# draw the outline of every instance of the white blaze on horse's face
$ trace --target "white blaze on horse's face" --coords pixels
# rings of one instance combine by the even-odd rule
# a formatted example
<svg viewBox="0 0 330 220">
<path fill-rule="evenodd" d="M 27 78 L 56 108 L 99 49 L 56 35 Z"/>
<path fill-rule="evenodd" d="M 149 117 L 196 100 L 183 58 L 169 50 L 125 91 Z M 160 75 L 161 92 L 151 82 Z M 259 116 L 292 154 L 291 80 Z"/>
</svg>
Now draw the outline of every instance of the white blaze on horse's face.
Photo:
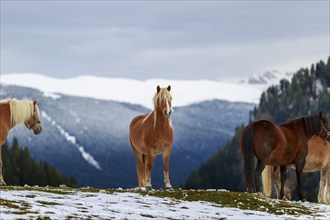
<svg viewBox="0 0 330 220">
<path fill-rule="evenodd" d="M 170 95 L 171 86 L 169 86 L 166 88 L 161 89 L 158 85 L 157 90 L 157 92 L 158 96 L 159 96 L 157 101 L 158 103 L 158 107 L 161 112 L 162 112 L 165 117 L 170 118 L 173 111 L 172 110 L 171 102 L 172 100 L 171 93 Z"/>
<path fill-rule="evenodd" d="M 172 112 L 171 103 L 170 101 L 166 101 L 166 107 L 164 111 L 164 116 L 167 117 L 171 117 Z"/>
</svg>

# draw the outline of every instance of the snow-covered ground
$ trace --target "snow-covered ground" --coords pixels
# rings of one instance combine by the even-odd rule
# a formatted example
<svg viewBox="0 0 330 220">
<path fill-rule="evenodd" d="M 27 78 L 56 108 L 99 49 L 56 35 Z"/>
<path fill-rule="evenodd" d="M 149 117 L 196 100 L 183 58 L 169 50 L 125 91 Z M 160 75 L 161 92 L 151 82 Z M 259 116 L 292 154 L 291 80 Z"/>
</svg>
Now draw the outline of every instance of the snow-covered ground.
<svg viewBox="0 0 330 220">
<path fill-rule="evenodd" d="M 178 80 L 156 79 L 151 79 L 144 81 L 130 79 L 116 78 L 110 78 L 91 76 L 80 76 L 75 78 L 63 79 L 59 79 L 37 74 L 2 74 L 0 79 L 2 84 L 16 85 L 34 88 L 44 92 L 44 95 L 56 99 L 60 98 L 59 93 L 62 94 L 86 97 L 132 103 L 133 104 L 139 104 L 148 108 L 152 109 L 152 97 L 156 90 L 157 85 L 164 87 L 171 85 L 173 98 L 173 106 L 178 107 L 200 102 L 216 99 L 237 102 L 241 102 L 258 103 L 261 93 L 271 84 L 275 84 L 279 82 L 280 76 L 276 75 L 264 83 L 235 83 L 205 80 Z M 282 77 L 288 77 L 286 74 Z"/>
<path fill-rule="evenodd" d="M 149 194 L 143 195 L 133 190 L 119 190 L 113 191 L 103 190 L 95 191 L 53 188 L 48 190 L 45 188 L 40 189 L 36 188 L 32 188 L 29 190 L 23 189 L 10 189 L 2 188 L 0 192 L 0 219 L 33 219 L 49 217 L 51 219 L 67 219 L 71 218 L 80 219 L 148 219 L 152 218 L 159 219 L 330 219 L 330 210 L 329 206 L 311 203 L 302 203 L 292 202 L 295 206 L 290 208 L 294 211 L 298 206 L 308 210 L 313 213 L 308 215 L 302 214 L 283 214 L 284 210 L 279 206 L 277 215 L 266 212 L 251 210 L 244 210 L 237 208 L 231 208 L 211 202 L 201 201 L 186 201 L 168 197 L 162 198 L 153 196 Z M 258 199 L 266 199 L 273 207 L 280 203 L 277 200 L 262 198 Z M 286 208 L 291 206 L 286 204 Z"/>
</svg>

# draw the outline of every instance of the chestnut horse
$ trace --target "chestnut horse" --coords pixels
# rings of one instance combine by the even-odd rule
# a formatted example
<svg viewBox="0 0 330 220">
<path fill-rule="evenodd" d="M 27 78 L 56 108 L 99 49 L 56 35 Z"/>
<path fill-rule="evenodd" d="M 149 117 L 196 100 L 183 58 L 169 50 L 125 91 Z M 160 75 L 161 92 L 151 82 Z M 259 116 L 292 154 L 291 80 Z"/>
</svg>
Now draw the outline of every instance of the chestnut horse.
<svg viewBox="0 0 330 220">
<path fill-rule="evenodd" d="M 313 136 L 308 142 L 308 153 L 306 158 L 306 162 L 304 167 L 303 172 L 316 172 L 321 171 L 319 187 L 318 200 L 319 203 L 330 204 L 330 141 L 325 143 L 322 139 L 317 136 Z M 272 192 L 272 175 L 273 167 L 267 165 L 262 174 L 262 179 L 263 189 L 264 195 L 270 197 Z M 274 180 L 277 197 L 279 199 L 280 183 L 280 174 L 275 166 Z M 285 197 L 291 200 L 291 193 L 289 188 L 285 186 Z"/>
<path fill-rule="evenodd" d="M 154 110 L 148 114 L 135 117 L 131 122 L 129 130 L 129 139 L 135 155 L 137 164 L 137 168 L 138 184 L 139 188 L 144 187 L 151 189 L 151 178 L 150 176 L 156 154 L 163 154 L 164 168 L 164 182 L 167 189 L 172 187 L 169 178 L 169 161 L 174 135 L 171 119 L 172 110 L 171 105 L 172 97 L 170 92 L 172 87 L 160 88 L 158 85 L 156 94 L 153 98 Z"/>
<path fill-rule="evenodd" d="M 317 135 L 325 140 L 330 138 L 329 134 L 330 126 L 326 117 L 321 112 L 317 115 L 303 117 L 291 120 L 278 126 L 267 120 L 262 120 L 254 122 L 245 127 L 242 132 L 240 138 L 240 145 L 244 160 L 244 166 L 246 183 L 248 192 L 261 192 L 260 187 L 260 176 L 266 165 L 279 166 L 281 173 L 281 183 L 280 198 L 283 198 L 284 194 L 284 185 L 286 178 L 285 174 L 288 165 L 294 164 L 296 168 L 299 198 L 301 200 L 303 199 L 302 188 L 302 174 L 306 159 L 307 153 L 307 142 L 313 135 Z M 254 169 L 254 155 L 257 159 L 257 167 Z"/>
<path fill-rule="evenodd" d="M 7 185 L 3 179 L 2 172 L 2 166 L 1 147 L 4 143 L 6 139 L 10 129 L 14 127 L 18 124 L 24 123 L 27 128 L 32 130 L 35 135 L 41 134 L 42 128 L 41 123 L 39 119 L 39 110 L 37 104 L 37 100 L 33 101 L 23 100 L 9 99 L 4 100 L 0 100 L 0 186 Z"/>
</svg>

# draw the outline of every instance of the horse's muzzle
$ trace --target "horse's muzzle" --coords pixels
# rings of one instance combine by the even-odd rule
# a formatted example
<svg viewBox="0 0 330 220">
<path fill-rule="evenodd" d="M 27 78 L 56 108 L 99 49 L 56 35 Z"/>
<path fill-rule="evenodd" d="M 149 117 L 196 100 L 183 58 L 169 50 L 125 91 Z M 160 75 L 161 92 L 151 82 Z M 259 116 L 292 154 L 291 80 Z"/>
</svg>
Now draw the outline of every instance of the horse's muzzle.
<svg viewBox="0 0 330 220">
<path fill-rule="evenodd" d="M 40 125 L 40 127 L 36 129 L 32 129 L 34 134 L 37 135 L 38 135 L 42 132 L 42 128 Z"/>
<path fill-rule="evenodd" d="M 164 112 L 164 116 L 169 118 L 170 116 L 171 118 L 172 111 L 173 113 L 172 109 L 167 110 L 167 108 Z"/>
</svg>

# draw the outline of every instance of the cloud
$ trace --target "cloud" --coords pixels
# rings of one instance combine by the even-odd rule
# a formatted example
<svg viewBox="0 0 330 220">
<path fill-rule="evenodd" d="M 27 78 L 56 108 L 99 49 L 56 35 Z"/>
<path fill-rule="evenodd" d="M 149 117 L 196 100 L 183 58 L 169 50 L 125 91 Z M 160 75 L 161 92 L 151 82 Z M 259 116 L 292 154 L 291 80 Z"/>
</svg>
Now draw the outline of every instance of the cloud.
<svg viewBox="0 0 330 220">
<path fill-rule="evenodd" d="M 82 1 L 56 2 L 52 1 L 42 2 L 6 2 L 1 3 L 1 72 L 37 72 L 54 76 L 65 77 L 88 74 L 116 77 L 125 77 L 141 79 L 151 78 L 198 79 L 220 79 L 232 77 L 243 77 L 255 73 L 259 73 L 271 68 L 287 68 L 291 70 L 326 58 L 329 54 L 329 2 L 289 2 L 277 1 L 262 2 L 258 1 L 236 2 L 210 1 L 206 2 L 194 1 L 149 2 L 145 1 L 102 1 L 98 2 Z"/>
</svg>

